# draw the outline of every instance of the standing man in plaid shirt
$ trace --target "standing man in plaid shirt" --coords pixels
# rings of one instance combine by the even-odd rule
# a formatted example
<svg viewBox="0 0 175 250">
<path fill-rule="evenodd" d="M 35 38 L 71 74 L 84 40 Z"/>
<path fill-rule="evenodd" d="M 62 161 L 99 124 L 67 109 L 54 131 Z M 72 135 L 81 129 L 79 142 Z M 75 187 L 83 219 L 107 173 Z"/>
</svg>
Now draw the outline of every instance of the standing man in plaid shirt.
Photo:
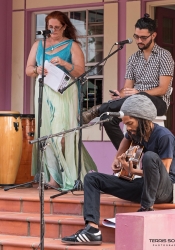
<svg viewBox="0 0 175 250">
<path fill-rule="evenodd" d="M 135 27 L 135 32 L 133 36 L 138 46 L 139 50 L 130 57 L 128 61 L 125 77 L 125 83 L 123 88 L 119 91 L 115 91 L 118 96 L 116 97 L 111 95 L 112 100 L 107 103 L 103 103 L 102 105 L 92 107 L 91 109 L 83 113 L 83 122 L 87 123 L 94 118 L 108 111 L 113 112 L 118 112 L 125 99 L 132 95 L 137 94 L 141 94 L 145 95 L 151 99 L 157 109 L 157 115 L 161 116 L 165 114 L 168 108 L 170 103 L 170 99 L 174 70 L 174 62 L 170 52 L 160 47 L 155 43 L 156 33 L 156 25 L 155 21 L 150 18 L 148 14 L 145 14 L 143 18 L 141 18 L 136 22 Z M 109 137 L 114 145 L 117 150 L 123 137 L 123 133 L 120 128 L 119 125 L 122 119 L 115 117 L 112 120 L 112 121 L 104 123 L 105 129 Z"/>
</svg>

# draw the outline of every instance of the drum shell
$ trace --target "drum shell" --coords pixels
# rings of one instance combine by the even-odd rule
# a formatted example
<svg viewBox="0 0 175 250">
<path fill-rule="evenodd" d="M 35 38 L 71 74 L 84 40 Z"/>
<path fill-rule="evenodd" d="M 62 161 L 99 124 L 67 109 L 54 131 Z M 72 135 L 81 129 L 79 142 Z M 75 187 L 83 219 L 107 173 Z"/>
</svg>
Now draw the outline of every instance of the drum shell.
<svg viewBox="0 0 175 250">
<path fill-rule="evenodd" d="M 4 186 L 5 185 L 14 185 L 18 170 L 22 152 L 22 129 L 20 113 L 16 111 L 0 111 L 0 119 L 1 137 L 1 141 L 2 145 L 0 149 L 0 185 Z"/>
<path fill-rule="evenodd" d="M 15 184 L 19 184 L 29 182 L 33 180 L 35 178 L 31 176 L 32 149 L 33 145 L 29 143 L 29 141 L 34 139 L 35 125 L 35 116 L 32 114 L 23 114 L 22 116 L 21 114 L 22 132 L 23 136 L 22 153 L 21 159 L 16 179 Z"/>
</svg>

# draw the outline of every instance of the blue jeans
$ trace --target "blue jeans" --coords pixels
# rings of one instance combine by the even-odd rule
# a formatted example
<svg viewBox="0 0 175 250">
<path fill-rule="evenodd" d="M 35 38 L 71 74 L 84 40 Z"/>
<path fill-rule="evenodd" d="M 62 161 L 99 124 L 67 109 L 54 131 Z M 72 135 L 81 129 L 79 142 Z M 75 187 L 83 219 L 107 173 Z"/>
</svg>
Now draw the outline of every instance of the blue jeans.
<svg viewBox="0 0 175 250">
<path fill-rule="evenodd" d="M 100 214 L 99 210 L 100 208 L 100 191 L 117 197 L 123 199 L 133 202 L 140 203 L 143 207 L 147 208 L 153 206 L 154 203 L 168 203 L 172 202 L 173 196 L 173 184 L 160 158 L 156 153 L 148 151 L 144 155 L 142 161 L 143 173 L 144 173 L 142 178 L 137 178 L 132 181 L 124 180 L 126 179 L 119 178 L 113 175 L 109 175 L 95 172 L 87 174 L 84 179 L 84 219 L 86 223 L 90 221 L 96 224 L 99 224 Z"/>
</svg>

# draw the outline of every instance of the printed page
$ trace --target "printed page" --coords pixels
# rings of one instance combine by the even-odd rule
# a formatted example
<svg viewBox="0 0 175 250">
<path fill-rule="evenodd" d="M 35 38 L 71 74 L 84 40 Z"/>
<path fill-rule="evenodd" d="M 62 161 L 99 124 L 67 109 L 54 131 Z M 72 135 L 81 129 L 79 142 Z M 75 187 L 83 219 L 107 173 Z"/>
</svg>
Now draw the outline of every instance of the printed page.
<svg viewBox="0 0 175 250">
<path fill-rule="evenodd" d="M 46 60 L 45 63 L 45 67 L 48 71 L 48 73 L 44 78 L 44 83 L 46 84 L 55 91 L 58 92 L 59 90 L 60 89 L 68 85 L 68 83 L 71 78 L 71 77 L 66 74 L 64 74 L 66 73 L 51 63 Z"/>
<path fill-rule="evenodd" d="M 102 223 L 103 225 L 108 227 L 115 228 L 115 224 L 116 226 L 115 221 L 115 216 L 114 218 L 110 218 L 104 219 Z"/>
</svg>

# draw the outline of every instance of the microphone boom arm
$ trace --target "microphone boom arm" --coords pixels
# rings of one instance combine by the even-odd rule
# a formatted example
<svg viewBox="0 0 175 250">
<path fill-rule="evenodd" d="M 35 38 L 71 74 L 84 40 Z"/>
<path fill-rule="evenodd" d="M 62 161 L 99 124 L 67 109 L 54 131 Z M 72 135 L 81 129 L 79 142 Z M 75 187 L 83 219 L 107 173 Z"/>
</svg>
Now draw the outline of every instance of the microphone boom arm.
<svg viewBox="0 0 175 250">
<path fill-rule="evenodd" d="M 76 80 L 80 80 L 82 82 L 86 81 L 84 79 L 89 72 L 93 71 L 93 69 L 94 69 L 100 65 L 109 58 L 114 55 L 114 54 L 122 49 L 123 49 L 124 44 L 121 44 L 123 45 L 119 45 L 121 46 L 116 50 L 103 59 L 103 60 L 95 65 L 87 71 L 81 75 L 68 85 L 60 90 L 58 91 L 61 93 L 62 93 L 68 88 L 76 82 L 78 81 Z"/>
<path fill-rule="evenodd" d="M 104 119 L 106 120 L 99 120 L 98 122 L 94 123 L 89 123 L 85 125 L 79 126 L 78 127 L 63 131 L 64 132 L 55 133 L 57 134 L 48 135 L 38 138 L 34 140 L 30 140 L 29 143 L 32 144 L 46 140 L 47 140 L 54 137 L 62 135 L 75 131 L 79 130 L 93 126 L 97 124 L 99 124 L 110 121 L 111 119 L 111 117 L 108 118 Z"/>
</svg>

